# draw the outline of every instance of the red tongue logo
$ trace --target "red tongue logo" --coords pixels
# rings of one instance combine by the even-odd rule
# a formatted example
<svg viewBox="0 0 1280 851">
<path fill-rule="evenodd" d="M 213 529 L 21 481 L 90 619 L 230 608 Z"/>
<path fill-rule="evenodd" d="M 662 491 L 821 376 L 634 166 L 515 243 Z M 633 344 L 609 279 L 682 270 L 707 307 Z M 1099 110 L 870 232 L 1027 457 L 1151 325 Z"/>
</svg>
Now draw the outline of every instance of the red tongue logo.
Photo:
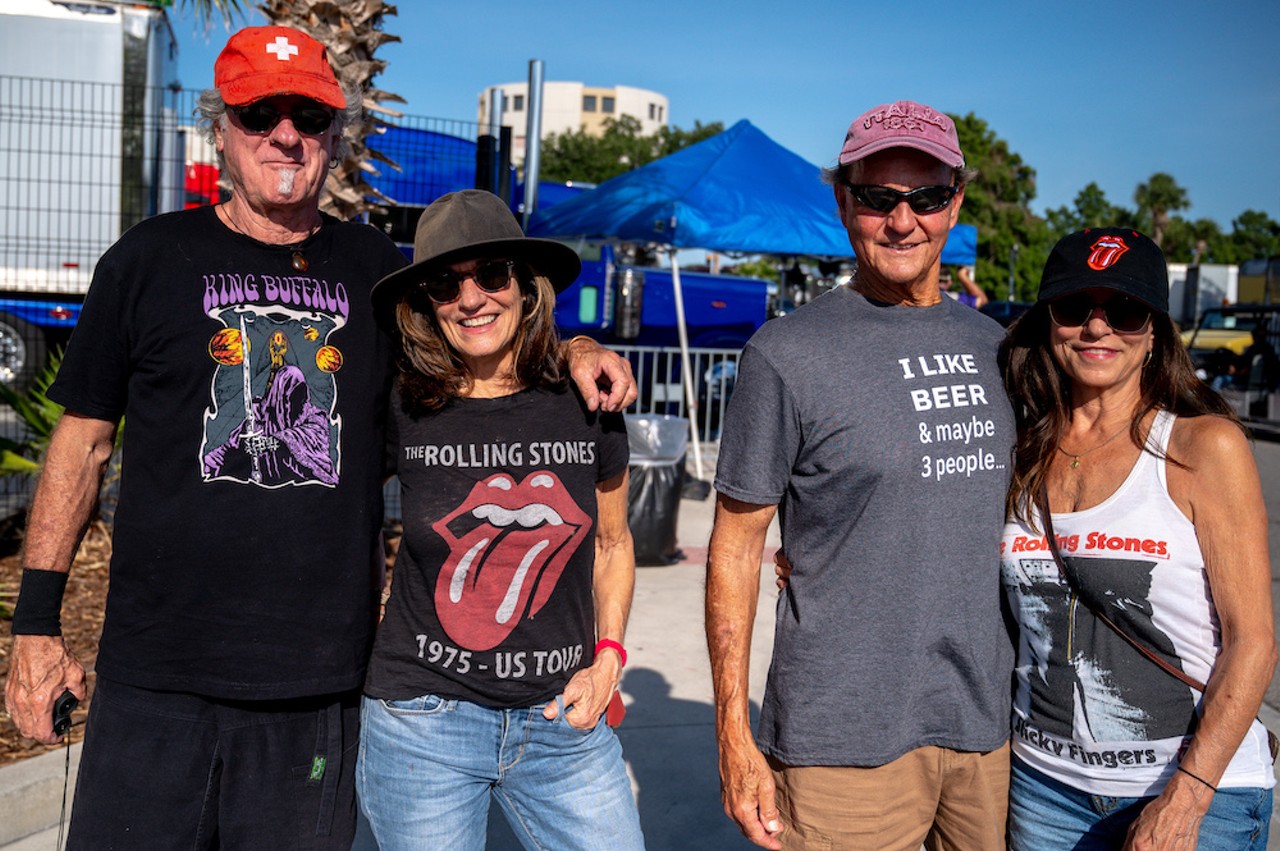
<svg viewBox="0 0 1280 851">
<path fill-rule="evenodd" d="M 1101 236 L 1091 247 L 1091 252 L 1087 260 L 1087 266 L 1096 271 L 1102 271 L 1116 263 L 1129 249 L 1123 238 L 1116 236 Z"/>
<path fill-rule="evenodd" d="M 492 649 L 506 639 L 523 619 L 535 616 L 547 602 L 566 565 L 591 530 L 592 521 L 574 502 L 556 475 L 548 471 L 533 472 L 517 485 L 509 474 L 496 474 L 476 484 L 465 500 L 454 511 L 432 525 L 450 547 L 450 554 L 437 579 L 434 597 L 437 615 L 449 638 L 463 648 L 476 651 Z"/>
</svg>

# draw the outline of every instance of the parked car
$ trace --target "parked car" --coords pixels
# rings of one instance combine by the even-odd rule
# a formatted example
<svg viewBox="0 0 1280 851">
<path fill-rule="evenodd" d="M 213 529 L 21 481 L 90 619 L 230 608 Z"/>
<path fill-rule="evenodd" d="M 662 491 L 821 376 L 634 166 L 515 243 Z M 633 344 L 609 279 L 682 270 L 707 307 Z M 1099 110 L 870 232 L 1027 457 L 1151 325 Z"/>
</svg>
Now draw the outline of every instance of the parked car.
<svg viewBox="0 0 1280 851">
<path fill-rule="evenodd" d="M 1269 337 L 1280 335 L 1280 305 L 1240 304 L 1209 309 L 1204 312 L 1194 328 L 1182 332 L 1182 339 L 1197 367 L 1209 369 L 1216 363 L 1226 360 L 1226 355 L 1241 357 L 1254 340 L 1254 329 L 1260 326 Z"/>
<path fill-rule="evenodd" d="M 1198 375 L 1223 394 L 1239 414 L 1254 430 L 1275 433 L 1280 430 L 1280 335 L 1280 305 L 1260 304 L 1241 304 L 1205 310 L 1194 329 L 1182 332 L 1182 339 L 1190 354 Z"/>
</svg>

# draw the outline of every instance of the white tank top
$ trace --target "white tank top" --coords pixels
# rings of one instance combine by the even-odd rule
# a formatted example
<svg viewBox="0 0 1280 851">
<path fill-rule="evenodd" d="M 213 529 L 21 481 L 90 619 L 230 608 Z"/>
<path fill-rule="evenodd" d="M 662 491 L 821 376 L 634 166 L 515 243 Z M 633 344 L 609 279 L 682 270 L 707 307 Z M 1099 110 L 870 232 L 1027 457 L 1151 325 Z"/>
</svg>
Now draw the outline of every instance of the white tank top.
<svg viewBox="0 0 1280 851">
<path fill-rule="evenodd" d="M 1158 794 L 1171 775 L 1202 697 L 1129 646 L 1071 593 L 1043 537 L 1020 522 L 1007 523 L 1001 543 L 1002 583 L 1019 628 L 1012 722 L 1013 752 L 1028 765 L 1075 788 L 1095 794 L 1127 797 Z M 1198 681 L 1207 682 L 1221 647 L 1218 623 L 1194 526 L 1167 493 L 1166 462 L 1149 451 L 1141 453 L 1125 482 L 1103 503 L 1083 511 L 1053 514 L 1055 534 L 1079 592 L 1129 634 Z M 1225 787 L 1272 787 L 1275 781 L 1264 727 L 1255 720 L 1218 785 Z M 1158 411 L 1147 443 L 1163 457 L 1176 416 Z"/>
</svg>

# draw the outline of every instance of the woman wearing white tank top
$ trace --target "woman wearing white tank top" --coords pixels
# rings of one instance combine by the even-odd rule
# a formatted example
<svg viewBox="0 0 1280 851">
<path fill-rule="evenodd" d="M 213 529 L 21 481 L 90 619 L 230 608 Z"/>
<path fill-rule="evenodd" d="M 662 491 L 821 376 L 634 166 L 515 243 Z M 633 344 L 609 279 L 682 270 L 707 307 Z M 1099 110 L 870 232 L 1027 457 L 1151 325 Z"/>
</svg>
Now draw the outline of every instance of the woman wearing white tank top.
<svg viewBox="0 0 1280 851">
<path fill-rule="evenodd" d="M 1258 475 L 1244 431 L 1226 403 L 1197 377 L 1168 312 L 1166 260 L 1155 243 L 1131 229 L 1105 228 L 1074 233 L 1058 242 L 1047 261 L 1036 306 L 1013 326 L 1002 351 L 1005 382 L 1018 417 L 1019 434 L 1001 558 L 1004 588 L 1018 627 L 1009 836 L 1011 849 L 1265 849 L 1274 780 L 1265 729 L 1255 719 L 1276 662 L 1266 516 Z M 1184 684 L 1129 644 L 1093 613 L 1098 610 L 1165 663 L 1208 686 L 1203 693 Z M 1045 496 L 1062 562 L 1054 558 L 1039 509 Z"/>
</svg>

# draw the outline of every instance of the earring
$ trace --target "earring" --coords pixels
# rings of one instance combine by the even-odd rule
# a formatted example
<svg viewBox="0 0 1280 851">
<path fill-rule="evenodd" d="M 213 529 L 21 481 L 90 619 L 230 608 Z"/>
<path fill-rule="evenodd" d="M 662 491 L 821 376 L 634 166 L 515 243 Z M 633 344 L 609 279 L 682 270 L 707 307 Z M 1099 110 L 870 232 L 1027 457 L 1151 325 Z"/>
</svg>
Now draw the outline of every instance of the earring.
<svg viewBox="0 0 1280 851">
<path fill-rule="evenodd" d="M 1146 355 L 1142 367 L 1145 368 L 1151 363 L 1153 356 L 1153 351 L 1149 350 Z"/>
<path fill-rule="evenodd" d="M 331 170 L 337 167 L 337 165 L 342 161 L 339 157 L 335 155 L 330 159 L 329 163 L 329 167 Z"/>
</svg>

